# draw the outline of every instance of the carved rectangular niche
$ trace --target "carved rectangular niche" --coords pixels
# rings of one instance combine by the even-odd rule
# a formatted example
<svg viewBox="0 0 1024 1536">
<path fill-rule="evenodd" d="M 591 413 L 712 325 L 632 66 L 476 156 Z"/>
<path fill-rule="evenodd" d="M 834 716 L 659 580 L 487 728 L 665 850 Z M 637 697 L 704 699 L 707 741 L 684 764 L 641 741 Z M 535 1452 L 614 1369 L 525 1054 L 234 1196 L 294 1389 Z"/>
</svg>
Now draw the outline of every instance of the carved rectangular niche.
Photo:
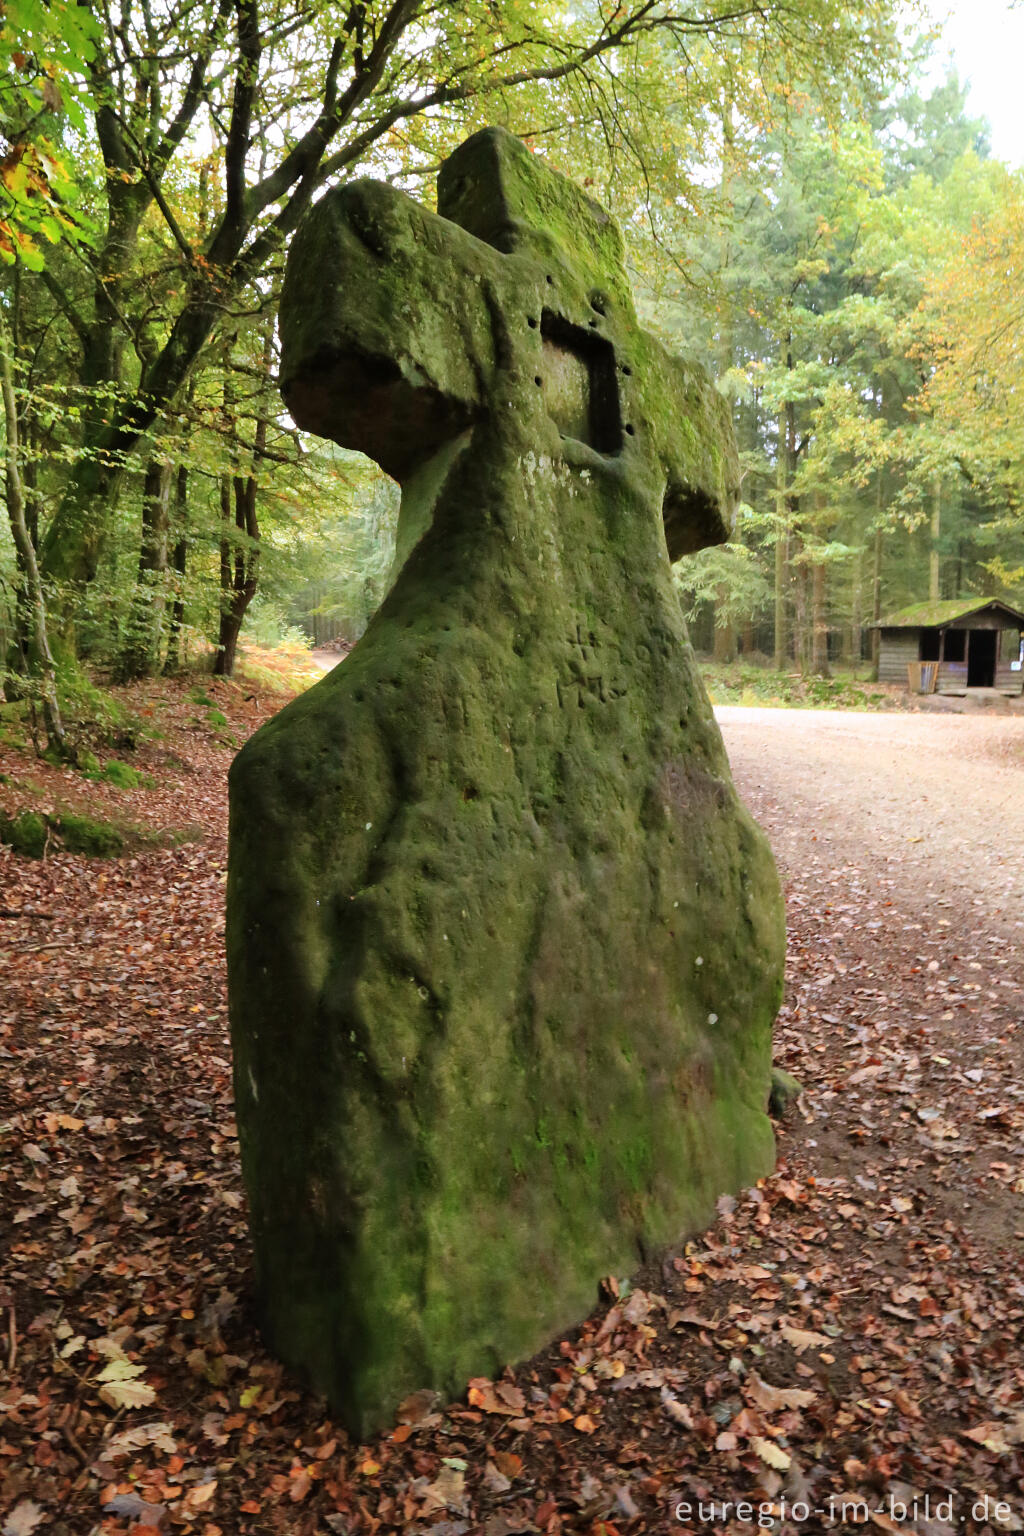
<svg viewBox="0 0 1024 1536">
<path fill-rule="evenodd" d="M 543 349 L 542 380 L 545 408 L 563 435 L 584 442 L 603 454 L 618 453 L 622 446 L 622 429 L 614 351 L 610 342 L 588 330 L 573 325 L 552 311 L 543 310 L 541 322 Z"/>
</svg>

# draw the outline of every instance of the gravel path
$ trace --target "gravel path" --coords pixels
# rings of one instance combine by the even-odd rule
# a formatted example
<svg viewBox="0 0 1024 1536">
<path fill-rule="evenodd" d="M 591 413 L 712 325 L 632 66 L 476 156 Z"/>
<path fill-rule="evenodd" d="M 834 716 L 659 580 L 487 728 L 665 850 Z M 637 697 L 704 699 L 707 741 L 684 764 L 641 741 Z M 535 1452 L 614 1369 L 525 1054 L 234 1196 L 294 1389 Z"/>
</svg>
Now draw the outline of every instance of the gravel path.
<svg viewBox="0 0 1024 1536">
<path fill-rule="evenodd" d="M 716 709 L 738 788 L 770 838 L 785 879 L 807 865 L 824 875 L 846 866 L 898 896 L 901 909 L 927 920 L 966 916 L 1019 941 L 1024 921 L 1024 720 L 963 715 L 879 714 L 722 706 Z"/>
</svg>

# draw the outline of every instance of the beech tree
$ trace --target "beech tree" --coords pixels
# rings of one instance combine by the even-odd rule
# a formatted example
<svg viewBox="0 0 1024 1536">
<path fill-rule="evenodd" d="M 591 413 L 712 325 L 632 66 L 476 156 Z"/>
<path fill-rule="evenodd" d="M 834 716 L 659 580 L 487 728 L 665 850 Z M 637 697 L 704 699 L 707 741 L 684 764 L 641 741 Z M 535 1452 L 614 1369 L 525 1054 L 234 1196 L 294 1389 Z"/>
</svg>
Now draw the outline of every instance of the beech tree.
<svg viewBox="0 0 1024 1536">
<path fill-rule="evenodd" d="M 302 213 L 325 183 L 370 169 L 387 175 L 426 167 L 486 111 L 528 132 L 567 112 L 576 125 L 619 126 L 634 79 L 616 59 L 637 62 L 647 49 L 693 91 L 695 69 L 710 58 L 773 59 L 772 68 L 878 68 L 891 41 L 885 0 L 863 0 L 854 11 L 834 0 L 710 0 L 693 8 L 652 1 L 583 3 L 570 18 L 561 7 L 518 0 L 473 0 L 452 8 L 416 0 L 311 6 L 287 0 L 103 0 L 93 7 L 99 31 L 87 68 L 103 174 L 96 219 L 100 226 L 85 291 L 72 293 L 49 272 L 43 276 L 80 345 L 80 382 L 88 388 L 104 386 L 116 403 L 86 416 L 80 450 L 42 542 L 41 563 L 49 579 L 82 584 L 95 576 L 124 468 L 162 412 L 174 405 L 218 325 L 233 320 L 271 268 Z M 175 192 L 176 165 L 203 139 L 215 143 L 223 195 L 214 220 L 202 231 L 182 219 Z M 137 304 L 135 264 L 146 219 L 156 219 L 176 270 L 160 310 Z M 689 104 L 674 103 L 675 118 L 698 118 L 705 105 L 696 91 Z M 636 139 L 642 125 L 633 122 L 624 135 Z"/>
</svg>

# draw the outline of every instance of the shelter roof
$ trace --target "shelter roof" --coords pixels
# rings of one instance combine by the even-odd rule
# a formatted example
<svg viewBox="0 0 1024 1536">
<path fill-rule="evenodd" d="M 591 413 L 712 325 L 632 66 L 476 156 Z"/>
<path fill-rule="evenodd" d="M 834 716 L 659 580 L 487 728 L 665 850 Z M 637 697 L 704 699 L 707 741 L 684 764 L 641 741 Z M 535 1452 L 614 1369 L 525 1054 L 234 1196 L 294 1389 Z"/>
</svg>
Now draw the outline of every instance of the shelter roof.
<svg viewBox="0 0 1024 1536">
<path fill-rule="evenodd" d="M 935 601 L 926 601 L 911 605 L 887 617 L 882 617 L 873 628 L 941 628 L 986 610 L 993 609 L 1005 616 L 1008 627 L 1015 625 L 1024 629 L 1024 614 L 998 599 L 975 597 Z"/>
</svg>

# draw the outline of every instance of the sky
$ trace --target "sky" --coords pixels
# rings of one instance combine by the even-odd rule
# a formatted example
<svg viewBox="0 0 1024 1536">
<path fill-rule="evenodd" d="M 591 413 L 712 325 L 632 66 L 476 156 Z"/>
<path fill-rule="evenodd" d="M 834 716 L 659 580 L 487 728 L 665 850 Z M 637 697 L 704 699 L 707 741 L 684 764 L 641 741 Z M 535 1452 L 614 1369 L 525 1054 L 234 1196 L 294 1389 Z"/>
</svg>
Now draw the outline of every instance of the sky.
<svg viewBox="0 0 1024 1536">
<path fill-rule="evenodd" d="M 961 79 L 970 81 L 968 108 L 972 115 L 988 117 L 991 127 L 993 155 L 1015 166 L 1024 166 L 1024 83 L 1021 78 L 1024 59 L 1024 4 L 1011 8 L 1006 0 L 926 0 L 933 19 L 944 23 L 943 36 L 937 52 L 944 62 L 951 53 Z"/>
</svg>

